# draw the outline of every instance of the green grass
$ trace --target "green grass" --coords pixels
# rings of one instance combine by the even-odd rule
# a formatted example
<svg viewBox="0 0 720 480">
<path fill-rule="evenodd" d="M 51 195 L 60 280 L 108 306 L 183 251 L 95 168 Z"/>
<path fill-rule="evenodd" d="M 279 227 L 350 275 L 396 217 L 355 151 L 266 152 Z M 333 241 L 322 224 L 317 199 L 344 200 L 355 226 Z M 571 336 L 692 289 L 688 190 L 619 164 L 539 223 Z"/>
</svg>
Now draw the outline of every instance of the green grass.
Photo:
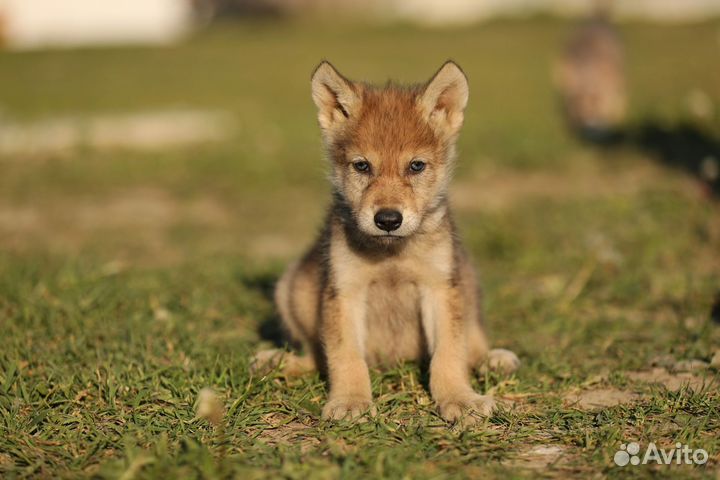
<svg viewBox="0 0 720 480">
<path fill-rule="evenodd" d="M 570 25 L 545 19 L 450 30 L 299 23 L 231 24 L 218 26 L 175 48 L 95 50 L 0 54 L 0 111 L 3 119 L 24 122 L 55 116 L 184 107 L 229 110 L 238 124 L 227 141 L 156 152 L 81 149 L 70 153 L 0 157 L 0 473 L 1 477 L 204 478 L 448 478 L 575 476 L 715 478 L 720 464 L 720 397 L 716 370 L 692 374 L 709 385 L 703 388 L 672 390 L 638 381 L 635 372 L 649 370 L 657 357 L 708 361 L 720 347 L 720 329 L 707 315 L 720 283 L 720 212 L 693 180 L 632 148 L 598 153 L 568 139 L 556 111 L 549 67 Z M 412 363 L 371 373 L 379 417 L 364 424 L 331 424 L 318 420 L 327 389 L 320 378 L 251 377 L 248 357 L 263 345 L 257 329 L 276 317 L 267 293 L 285 264 L 310 243 L 322 217 L 328 193 L 308 82 L 314 64 L 326 57 L 351 77 L 382 81 L 388 76 L 405 81 L 426 79 L 448 56 L 456 59 L 469 73 L 471 94 L 456 183 L 458 224 L 482 274 L 488 325 L 495 344 L 517 351 L 524 363 L 515 376 L 478 378 L 475 387 L 503 399 L 507 404 L 482 425 L 465 432 L 440 420 L 427 393 L 425 373 Z M 701 89 L 720 106 L 719 22 L 687 26 L 623 25 L 628 52 L 632 123 L 650 119 L 671 125 L 687 120 L 717 138 L 720 134 L 719 116 L 694 120 L 686 107 L 688 93 Z M 710 452 L 709 465 L 615 467 L 612 458 L 621 443 L 634 440 L 668 447 L 678 441 Z M 194 414 L 197 395 L 204 386 L 214 388 L 226 405 L 225 428 L 218 432 Z M 580 408 L 567 399 L 574 393 L 600 389 L 638 394 L 630 403 L 597 409 Z M 529 451 L 538 446 L 558 447 L 564 453 L 558 462 L 543 467 Z"/>
</svg>

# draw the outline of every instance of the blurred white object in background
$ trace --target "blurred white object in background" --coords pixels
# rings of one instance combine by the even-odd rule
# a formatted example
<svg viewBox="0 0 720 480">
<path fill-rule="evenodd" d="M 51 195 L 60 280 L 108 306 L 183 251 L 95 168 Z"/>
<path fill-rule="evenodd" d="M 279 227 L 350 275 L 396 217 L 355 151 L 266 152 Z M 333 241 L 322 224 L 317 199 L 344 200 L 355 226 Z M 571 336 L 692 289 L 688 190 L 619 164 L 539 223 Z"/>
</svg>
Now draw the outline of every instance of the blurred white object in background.
<svg viewBox="0 0 720 480">
<path fill-rule="evenodd" d="M 251 14 L 260 12 L 298 15 L 311 12 L 325 12 L 334 16 L 347 16 L 355 18 L 401 20 L 426 25 L 454 25 L 469 24 L 500 17 L 525 17 L 537 14 L 548 14 L 569 17 L 586 16 L 593 8 L 594 0 L 0 0 L 0 45 L 14 49 L 27 49 L 122 44 L 167 44 L 177 40 L 187 33 L 195 21 L 201 19 L 210 20 L 217 14 Z M 621 19 L 638 19 L 673 23 L 702 20 L 720 15 L 720 0 L 612 0 L 613 17 Z"/>
<path fill-rule="evenodd" d="M 156 110 L 130 113 L 47 118 L 29 122 L 16 123 L 0 117 L 0 157 L 4 156 L 21 158 L 34 155 L 61 154 L 79 148 L 90 148 L 99 150 L 120 149 L 153 151 L 223 140 L 233 133 L 234 123 L 231 115 L 223 111 L 183 110 Z"/>
<path fill-rule="evenodd" d="M 52 47 L 71 47 L 87 45 L 155 44 L 167 44 L 178 40 L 190 29 L 193 19 L 193 6 L 190 0 L 0 0 L 0 44 L 12 49 L 32 49 Z"/>
<path fill-rule="evenodd" d="M 400 18 L 427 25 L 468 24 L 497 15 L 510 15 L 534 6 L 535 0 L 488 0 L 482 1 L 474 0 L 447 0 L 443 1 L 431 0 L 391 0 L 388 4 L 392 10 L 392 14 Z"/>
<path fill-rule="evenodd" d="M 519 17 L 537 14 L 553 14 L 570 17 L 585 16 L 593 10 L 595 1 L 586 0 L 377 0 L 373 1 L 367 0 L 366 4 L 374 4 L 378 13 L 384 14 L 427 25 L 468 24 L 484 20 L 501 17 Z M 720 0 L 613 0 L 612 5 L 614 15 L 619 18 L 636 19 L 666 22 L 679 22 L 696 21 L 720 15 Z M 337 0 L 343 2 L 350 2 L 354 0 Z"/>
<path fill-rule="evenodd" d="M 615 0 L 614 9 L 620 17 L 665 22 L 690 22 L 713 18 L 720 15 L 720 0 Z"/>
</svg>

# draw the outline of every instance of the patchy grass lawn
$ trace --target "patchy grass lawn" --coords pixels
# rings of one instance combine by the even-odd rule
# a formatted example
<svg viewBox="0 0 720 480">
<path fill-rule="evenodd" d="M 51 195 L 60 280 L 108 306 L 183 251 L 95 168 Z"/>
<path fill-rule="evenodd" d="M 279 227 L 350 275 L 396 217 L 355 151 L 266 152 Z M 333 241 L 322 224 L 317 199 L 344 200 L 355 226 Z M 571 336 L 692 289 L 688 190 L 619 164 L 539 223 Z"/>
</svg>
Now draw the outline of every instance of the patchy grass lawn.
<svg viewBox="0 0 720 480">
<path fill-rule="evenodd" d="M 550 64 L 569 25 L 538 20 L 453 30 L 299 24 L 221 25 L 176 48 L 67 51 L 0 55 L 0 121 L 29 124 L 49 118 L 183 108 L 224 112 L 234 118 L 231 137 L 198 145 L 156 150 L 81 148 L 0 156 L 0 477 L 207 478 L 325 478 L 631 477 L 716 478 L 720 471 L 720 400 L 717 367 L 708 366 L 720 347 L 720 328 L 708 315 L 720 285 L 720 211 L 696 180 L 632 145 L 602 152 L 578 145 L 564 135 L 549 80 Z M 320 378 L 250 377 L 248 356 L 262 345 L 260 330 L 276 320 L 269 293 L 284 264 L 309 244 L 321 218 L 327 194 L 308 81 L 311 68 L 324 56 L 353 78 L 417 80 L 428 77 L 447 56 L 457 59 L 470 76 L 471 99 L 453 194 L 460 226 L 484 279 L 487 321 L 496 345 L 515 350 L 524 362 L 517 375 L 476 379 L 476 389 L 495 394 L 504 406 L 482 425 L 464 432 L 439 419 L 427 392 L 425 372 L 411 363 L 371 373 L 379 417 L 364 424 L 330 424 L 318 420 L 327 389 Z M 693 117 L 688 97 L 720 102 L 720 22 L 681 27 L 626 25 L 633 124 L 691 125 L 715 143 L 720 135 L 719 111 Z M 667 448 L 679 442 L 710 452 L 706 466 L 614 466 L 613 454 L 630 440 Z M 226 406 L 225 427 L 217 430 L 195 416 L 195 399 L 202 388 L 213 387 Z"/>
</svg>

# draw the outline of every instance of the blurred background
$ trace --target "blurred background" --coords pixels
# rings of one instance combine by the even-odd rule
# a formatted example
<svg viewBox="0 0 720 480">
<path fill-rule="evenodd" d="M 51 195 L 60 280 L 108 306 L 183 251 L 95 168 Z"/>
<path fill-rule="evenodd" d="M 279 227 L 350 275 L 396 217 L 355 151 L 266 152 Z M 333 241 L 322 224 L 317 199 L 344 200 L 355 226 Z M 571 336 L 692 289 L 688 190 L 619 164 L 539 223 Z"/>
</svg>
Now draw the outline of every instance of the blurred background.
<svg viewBox="0 0 720 480">
<path fill-rule="evenodd" d="M 328 195 L 318 131 L 307 82 L 319 60 L 328 59 L 350 78 L 371 81 L 425 81 L 447 57 L 462 64 L 470 79 L 471 99 L 461 140 L 458 176 L 453 192 L 462 221 L 478 250 L 511 251 L 535 235 L 551 246 L 561 237 L 618 229 L 627 224 L 604 210 L 621 201 L 629 208 L 654 193 L 669 204 L 654 208 L 703 209 L 717 192 L 720 78 L 720 2 L 713 0 L 483 0 L 395 0 L 391 1 L 265 0 L 127 0 L 119 3 L 90 0 L 0 0 L 0 249 L 13 255 L 81 256 L 124 265 L 155 265 L 234 254 L 252 261 L 286 260 L 307 246 L 321 219 Z M 555 219 L 543 219 L 541 233 L 534 232 L 536 212 L 557 212 Z"/>
<path fill-rule="evenodd" d="M 613 473 L 612 455 L 623 441 L 649 440 L 672 446 L 678 441 L 709 451 L 716 469 L 720 447 L 717 388 L 698 388 L 720 368 L 720 214 L 718 210 L 720 141 L 720 0 L 121 0 L 0 0 L 0 330 L 0 474 L 48 477 L 106 474 L 106 478 L 156 478 L 227 477 L 216 470 L 209 427 L 198 420 L 193 407 L 198 390 L 209 385 L 221 393 L 229 414 L 227 465 L 241 478 L 288 478 L 381 477 L 510 476 L 503 458 L 535 449 L 567 453 L 570 466 L 558 478 Z M 439 425 L 418 369 L 406 365 L 373 377 L 379 405 L 390 422 L 367 423 L 367 430 L 331 430 L 316 421 L 326 394 L 319 377 L 289 381 L 281 391 L 278 377 L 253 378 L 247 362 L 263 338 L 278 338 L 271 289 L 284 266 L 309 245 L 320 226 L 330 196 L 316 115 L 310 95 L 310 74 L 326 58 L 352 80 L 424 82 L 450 57 L 469 75 L 470 95 L 451 195 L 460 232 L 482 274 L 488 326 L 494 345 L 517 352 L 524 365 L 512 379 L 486 378 L 475 388 L 514 400 L 516 407 L 491 419 L 488 432 L 457 435 Z M 567 394 L 601 387 L 609 391 L 599 411 L 579 411 Z M 544 475 L 563 462 L 546 456 L 534 466 Z M 645 389 L 645 383 L 661 383 L 670 390 Z"/>
</svg>

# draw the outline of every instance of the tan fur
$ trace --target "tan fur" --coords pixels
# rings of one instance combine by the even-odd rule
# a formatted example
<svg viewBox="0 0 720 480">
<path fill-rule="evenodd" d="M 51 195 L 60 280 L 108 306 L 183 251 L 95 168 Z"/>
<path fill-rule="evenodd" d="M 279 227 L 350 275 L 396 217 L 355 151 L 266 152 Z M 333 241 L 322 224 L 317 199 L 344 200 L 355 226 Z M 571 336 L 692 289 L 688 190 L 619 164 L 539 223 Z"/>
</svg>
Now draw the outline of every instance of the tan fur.
<svg viewBox="0 0 720 480">
<path fill-rule="evenodd" d="M 303 345 L 307 356 L 273 351 L 257 354 L 254 365 L 258 370 L 283 365 L 286 374 L 297 374 L 311 370 L 319 364 L 326 366 L 330 387 L 329 399 L 323 410 L 323 418 L 338 419 L 373 412 L 368 367 L 430 357 L 430 389 L 444 419 L 469 423 L 478 415 L 488 415 L 494 405 L 491 398 L 474 393 L 469 383 L 469 369 L 486 363 L 509 372 L 518 366 L 517 356 L 506 350 L 489 351 L 480 318 L 475 273 L 457 238 L 447 202 L 447 188 L 454 160 L 454 144 L 461 126 L 469 92 L 465 76 L 456 64 L 448 61 L 426 85 L 402 87 L 391 84 L 380 88 L 347 80 L 328 63 L 321 63 L 312 78 L 312 91 L 331 169 L 333 201 L 323 233 L 306 256 L 288 268 L 276 287 L 276 301 L 284 325 L 293 340 Z M 402 212 L 402 226 L 391 232 L 382 231 L 373 221 L 375 213 L 387 208 Z M 352 164 L 360 160 L 369 162 L 370 170 L 362 174 Z M 418 173 L 409 169 L 412 160 L 425 162 L 425 169 Z"/>
</svg>

